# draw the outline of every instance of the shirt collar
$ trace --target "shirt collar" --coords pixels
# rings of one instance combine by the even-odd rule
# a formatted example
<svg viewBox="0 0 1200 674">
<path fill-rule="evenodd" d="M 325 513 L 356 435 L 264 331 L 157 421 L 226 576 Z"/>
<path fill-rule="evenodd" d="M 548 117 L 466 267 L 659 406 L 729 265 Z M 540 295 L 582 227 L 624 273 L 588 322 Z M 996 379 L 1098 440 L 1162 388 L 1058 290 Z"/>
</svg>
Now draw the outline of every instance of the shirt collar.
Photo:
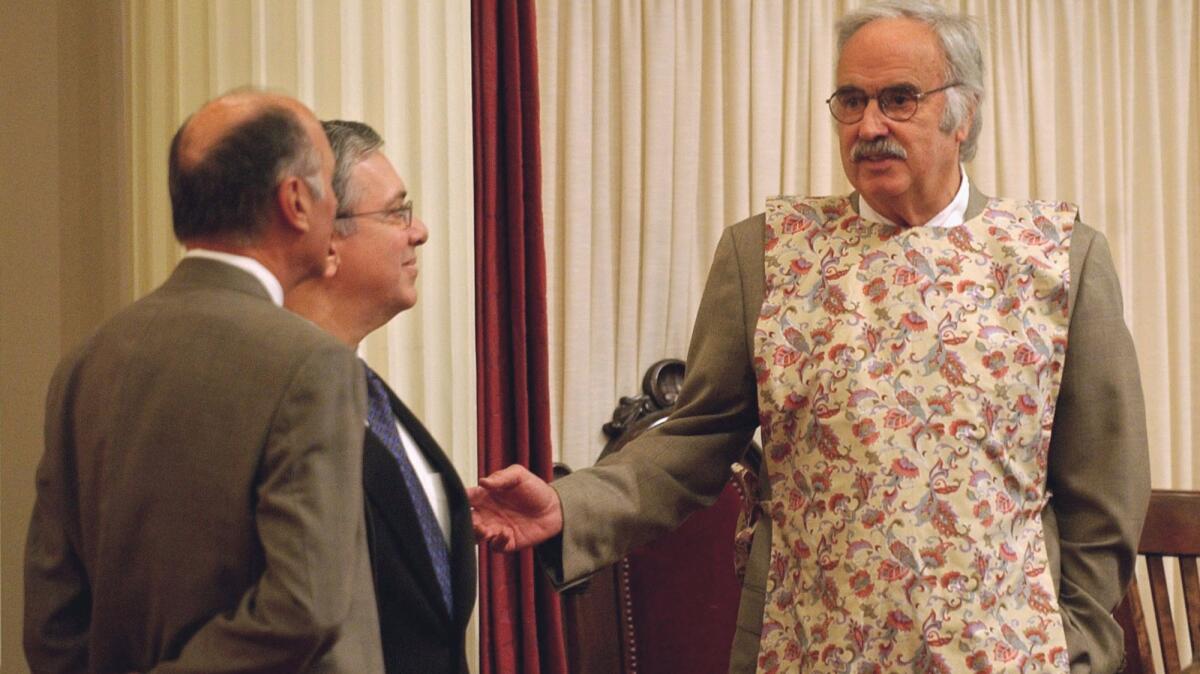
<svg viewBox="0 0 1200 674">
<path fill-rule="evenodd" d="M 968 205 L 970 189 L 968 178 L 960 163 L 960 186 L 957 193 L 948 206 L 921 226 L 946 228 L 958 226 L 963 223 Z M 885 223 L 895 226 L 895 223 L 879 214 L 860 195 L 859 202 L 860 217 L 866 220 Z"/>
<path fill-rule="evenodd" d="M 281 284 L 275 276 L 259 261 L 250 257 L 229 253 L 200 248 L 192 248 L 185 253 L 184 258 L 202 258 L 222 262 L 238 268 L 254 276 L 265 288 L 274 304 L 282 307 L 284 294 Z"/>
</svg>

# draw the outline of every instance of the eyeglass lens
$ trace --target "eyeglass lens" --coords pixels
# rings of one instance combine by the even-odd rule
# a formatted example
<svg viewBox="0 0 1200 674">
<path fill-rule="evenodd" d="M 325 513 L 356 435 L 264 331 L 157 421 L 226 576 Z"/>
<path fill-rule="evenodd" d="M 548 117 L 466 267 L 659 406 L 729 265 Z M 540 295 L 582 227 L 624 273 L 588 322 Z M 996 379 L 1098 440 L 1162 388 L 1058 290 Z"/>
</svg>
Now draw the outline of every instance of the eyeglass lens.
<svg viewBox="0 0 1200 674">
<path fill-rule="evenodd" d="M 857 89 L 844 89 L 835 93 L 829 101 L 831 110 L 835 118 L 844 123 L 858 122 L 863 116 L 871 98 L 876 99 L 883 114 L 896 121 L 904 121 L 911 118 L 915 113 L 920 99 L 919 92 L 910 86 L 893 86 L 882 88 L 876 96 L 868 96 L 864 91 Z"/>
</svg>

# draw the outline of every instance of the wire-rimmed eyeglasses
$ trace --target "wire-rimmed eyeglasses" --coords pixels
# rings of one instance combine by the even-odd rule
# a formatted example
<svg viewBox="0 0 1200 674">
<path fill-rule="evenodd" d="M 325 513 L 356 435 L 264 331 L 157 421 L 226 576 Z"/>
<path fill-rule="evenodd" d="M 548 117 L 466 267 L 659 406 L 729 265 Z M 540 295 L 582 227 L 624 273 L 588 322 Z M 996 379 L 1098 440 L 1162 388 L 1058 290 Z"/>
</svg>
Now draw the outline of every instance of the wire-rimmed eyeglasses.
<svg viewBox="0 0 1200 674">
<path fill-rule="evenodd" d="M 835 91 L 826 101 L 832 114 L 836 120 L 844 124 L 858 123 L 863 117 L 870 100 L 875 99 L 883 115 L 894 121 L 906 121 L 914 116 L 922 99 L 929 95 L 962 85 L 960 82 L 953 82 L 927 91 L 919 91 L 915 86 L 904 84 L 885 87 L 881 89 L 874 95 L 869 95 L 864 91 L 855 87 L 842 87 Z"/>
<path fill-rule="evenodd" d="M 393 226 L 406 229 L 412 225 L 413 203 L 411 199 L 396 207 L 367 212 L 338 214 L 335 218 L 339 220 L 361 217 L 373 217 Z"/>
</svg>

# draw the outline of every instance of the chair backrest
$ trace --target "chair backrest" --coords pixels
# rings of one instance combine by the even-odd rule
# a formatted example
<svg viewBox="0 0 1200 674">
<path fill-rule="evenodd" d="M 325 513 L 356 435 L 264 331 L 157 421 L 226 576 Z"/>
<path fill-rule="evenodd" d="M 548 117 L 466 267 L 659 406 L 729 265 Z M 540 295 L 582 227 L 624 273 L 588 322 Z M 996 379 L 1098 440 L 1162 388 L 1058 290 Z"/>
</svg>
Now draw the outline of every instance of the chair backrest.
<svg viewBox="0 0 1200 674">
<path fill-rule="evenodd" d="M 1125 598 L 1114 613 L 1125 633 L 1126 665 L 1127 674 L 1151 674 L 1157 672 L 1177 674 L 1183 670 L 1168 589 L 1165 558 L 1177 558 L 1183 589 L 1183 600 L 1189 637 L 1194 659 L 1200 660 L 1200 576 L 1196 563 L 1200 555 L 1200 492 L 1153 490 L 1139 546 L 1139 555 L 1145 559 L 1159 644 L 1163 658 L 1163 669 L 1156 669 L 1152 653 L 1146 616 L 1142 608 L 1142 591 L 1135 577 Z"/>
<path fill-rule="evenodd" d="M 714 505 L 689 517 L 678 530 L 633 552 L 612 567 L 594 575 L 586 587 L 564 593 L 562 603 L 569 671 L 575 674 L 673 674 L 684 671 L 699 674 L 724 674 L 728 668 L 729 651 L 736 623 L 740 584 L 734 573 L 734 534 L 743 505 L 738 486 L 732 480 Z M 684 362 L 670 358 L 651 365 L 643 380 L 643 396 L 623 397 L 603 430 L 610 439 L 600 458 L 621 450 L 629 441 L 666 419 L 674 405 L 684 374 Z M 570 472 L 565 466 L 557 472 Z"/>
</svg>

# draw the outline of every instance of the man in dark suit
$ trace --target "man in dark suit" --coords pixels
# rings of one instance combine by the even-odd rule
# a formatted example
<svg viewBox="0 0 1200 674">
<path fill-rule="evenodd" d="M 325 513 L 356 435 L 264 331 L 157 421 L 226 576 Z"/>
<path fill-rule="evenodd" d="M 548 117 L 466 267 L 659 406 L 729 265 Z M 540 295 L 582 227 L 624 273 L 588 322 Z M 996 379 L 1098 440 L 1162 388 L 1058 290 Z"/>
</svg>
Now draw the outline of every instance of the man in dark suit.
<svg viewBox="0 0 1200 674">
<path fill-rule="evenodd" d="M 469 508 L 463 486 L 445 454 L 419 421 L 376 374 L 368 369 L 369 422 L 363 442 L 365 505 L 385 666 L 389 674 L 408 672 L 466 673 L 465 632 L 475 598 L 475 554 Z M 406 185 L 380 150 L 383 141 L 369 126 L 355 122 L 324 122 L 336 158 L 333 182 L 339 205 L 332 246 L 339 261 L 336 272 L 301 284 L 287 295 L 286 305 L 321 326 L 353 349 L 370 333 L 416 303 L 417 249 L 429 236 L 424 223 L 414 216 Z"/>
<path fill-rule="evenodd" d="M 241 89 L 207 104 L 184 123 L 172 142 L 169 171 L 175 235 L 189 250 L 166 283 L 113 318 L 60 364 L 49 387 L 45 451 L 37 472 L 37 495 L 26 549 L 24 647 L 33 672 L 380 672 L 382 668 L 361 501 L 359 440 L 366 407 L 362 371 L 352 351 L 280 305 L 285 291 L 327 269 L 335 206 L 331 180 L 334 158 L 319 123 L 306 107 L 287 97 Z"/>
</svg>

